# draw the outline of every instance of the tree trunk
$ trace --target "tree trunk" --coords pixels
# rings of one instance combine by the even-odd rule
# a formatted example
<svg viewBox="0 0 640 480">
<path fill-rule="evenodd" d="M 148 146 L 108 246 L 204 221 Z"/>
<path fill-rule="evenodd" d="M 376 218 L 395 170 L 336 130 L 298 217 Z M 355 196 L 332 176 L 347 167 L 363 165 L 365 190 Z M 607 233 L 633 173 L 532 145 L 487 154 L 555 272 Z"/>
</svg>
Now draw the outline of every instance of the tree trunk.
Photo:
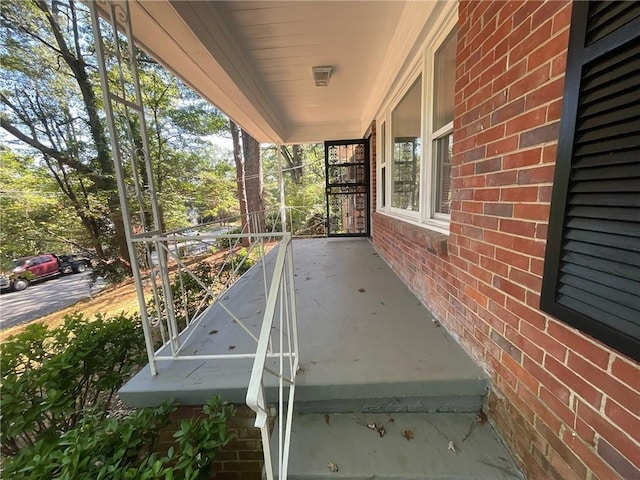
<svg viewBox="0 0 640 480">
<path fill-rule="evenodd" d="M 240 213 L 242 229 L 243 232 L 249 232 L 248 218 L 247 213 L 247 199 L 245 185 L 245 171 L 240 139 L 239 127 L 231 120 L 229 120 L 229 124 L 233 142 L 233 154 L 236 167 L 238 197 L 240 208 Z M 249 246 L 248 239 L 243 239 L 243 246 Z"/>
<path fill-rule="evenodd" d="M 300 185 L 302 184 L 303 172 L 302 164 L 303 158 L 303 149 L 302 145 L 294 144 L 291 150 L 291 152 L 287 146 L 282 145 L 282 153 L 286 163 L 286 170 L 289 174 L 293 183 Z"/>
<path fill-rule="evenodd" d="M 245 186 L 247 202 L 247 209 L 250 219 L 250 227 L 252 233 L 261 233 L 265 232 L 264 198 L 263 197 L 264 190 L 262 164 L 261 160 L 259 143 L 243 129 L 242 133 L 245 173 Z"/>
<path fill-rule="evenodd" d="M 110 192 L 108 202 L 111 213 L 110 218 L 114 225 L 116 234 L 115 242 L 123 261 L 129 265 L 131 261 L 126 240 L 124 236 L 124 220 L 120 208 L 117 192 L 117 186 L 113 164 L 106 132 L 99 115 L 99 106 L 94 86 L 90 80 L 86 67 L 86 63 L 80 50 L 73 52 L 67 43 L 61 27 L 55 16 L 49 9 L 46 1 L 40 0 L 36 3 L 45 15 L 54 36 L 62 58 L 72 71 L 81 92 L 88 119 L 92 139 L 96 149 L 95 169 L 101 173 L 100 181 L 96 182 L 96 187 L 101 190 Z M 75 46 L 79 46 L 79 35 L 78 30 L 74 29 Z M 75 18 L 75 6 L 71 0 L 70 5 Z"/>
</svg>

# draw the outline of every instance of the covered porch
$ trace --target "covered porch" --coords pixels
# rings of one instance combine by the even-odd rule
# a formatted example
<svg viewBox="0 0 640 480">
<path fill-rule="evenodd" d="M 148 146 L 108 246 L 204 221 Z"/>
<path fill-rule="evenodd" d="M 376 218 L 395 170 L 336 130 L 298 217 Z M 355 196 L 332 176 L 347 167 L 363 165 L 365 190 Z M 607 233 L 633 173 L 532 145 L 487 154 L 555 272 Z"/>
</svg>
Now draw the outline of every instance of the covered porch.
<svg viewBox="0 0 640 480">
<path fill-rule="evenodd" d="M 278 357 L 267 358 L 261 383 L 266 408 L 264 418 L 259 407 L 255 426 L 261 426 L 265 461 L 278 466 L 273 469 L 266 462 L 264 473 L 269 478 L 310 479 L 333 478 L 338 470 L 343 478 L 379 478 L 416 479 L 431 478 L 517 480 L 522 478 L 514 461 L 482 411 L 489 383 L 486 375 L 380 257 L 368 238 L 317 238 L 292 241 L 299 348 L 297 352 L 299 366 L 290 386 L 265 372 L 278 372 Z M 249 403 L 255 373 L 256 341 L 240 326 L 240 322 L 258 337 L 266 318 L 264 278 L 272 275 L 278 251 L 275 247 L 263 260 L 248 271 L 222 296 L 223 308 L 217 303 L 202 314 L 202 319 L 179 352 L 190 359 L 171 358 L 170 352 L 159 350 L 155 377 L 147 366 L 119 391 L 123 401 L 133 406 L 151 406 L 172 398 L 182 405 L 202 405 L 213 393 L 234 404 Z M 271 327 L 272 351 L 282 351 L 283 337 L 277 324 Z M 212 354 L 236 358 L 206 358 Z"/>
<path fill-rule="evenodd" d="M 296 381 L 296 411 L 336 412 L 353 411 L 383 412 L 478 411 L 487 387 L 487 377 L 378 255 L 368 239 L 322 239 L 297 239 L 293 241 L 300 366 Z M 158 375 L 152 376 L 148 366 L 135 376 L 120 392 L 123 401 L 133 406 L 149 406 L 173 398 L 181 404 L 201 405 L 215 392 L 229 402 L 244 403 L 253 363 L 253 358 L 209 359 L 158 361 Z M 256 342 L 221 308 L 215 305 L 205 315 L 181 351 L 181 355 L 194 356 L 252 353 L 256 351 Z M 261 266 L 256 264 L 225 295 L 225 306 L 258 336 L 263 319 L 265 299 Z M 267 401 L 274 401 L 278 392 L 274 385 L 266 385 Z M 270 274 L 275 258 L 275 249 L 266 258 L 266 267 Z"/>
</svg>

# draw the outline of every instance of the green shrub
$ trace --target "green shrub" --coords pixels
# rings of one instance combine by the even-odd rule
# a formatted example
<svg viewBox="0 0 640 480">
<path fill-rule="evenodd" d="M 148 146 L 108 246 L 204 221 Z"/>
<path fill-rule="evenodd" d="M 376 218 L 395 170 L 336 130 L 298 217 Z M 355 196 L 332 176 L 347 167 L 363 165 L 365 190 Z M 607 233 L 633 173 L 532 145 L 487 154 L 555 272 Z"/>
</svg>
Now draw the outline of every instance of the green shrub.
<svg viewBox="0 0 640 480">
<path fill-rule="evenodd" d="M 258 256 L 258 251 L 254 249 L 250 254 L 247 249 L 247 248 L 243 247 L 235 253 L 233 257 L 233 261 L 228 264 L 225 268 L 231 271 L 237 267 L 237 275 L 239 276 L 243 274 L 247 271 L 256 263 Z"/>
<path fill-rule="evenodd" d="M 138 317 L 121 315 L 106 319 L 101 316 L 90 322 L 79 313 L 66 317 L 63 325 L 52 330 L 41 324 L 32 324 L 0 346 L 0 364 L 2 371 L 0 434 L 2 445 L 2 477 L 20 480 L 34 479 L 85 480 L 197 480 L 205 477 L 217 450 L 233 439 L 226 429 L 226 421 L 234 412 L 233 407 L 214 397 L 205 405 L 203 418 L 183 421 L 174 436 L 176 445 L 160 455 L 157 451 L 161 431 L 166 428 L 175 406 L 166 403 L 156 408 L 138 410 L 121 419 L 110 418 L 109 414 L 116 391 L 146 360 L 144 338 Z"/>
<path fill-rule="evenodd" d="M 203 408 L 204 416 L 182 421 L 178 430 L 174 433 L 175 447 L 171 447 L 161 456 L 157 451 L 161 432 L 169 425 L 171 413 L 176 409 L 174 405 L 167 403 L 155 408 L 139 409 L 121 420 L 90 414 L 81 419 L 75 428 L 65 432 L 59 438 L 46 441 L 42 440 L 5 462 L 4 471 L 8 478 L 23 480 L 35 478 L 78 480 L 149 480 L 153 479 L 194 480 L 207 478 L 216 452 L 234 437 L 225 430 L 227 421 L 234 413 L 234 406 L 221 402 L 218 397 L 213 397 Z"/>
<path fill-rule="evenodd" d="M 138 318 L 121 315 L 106 319 L 99 315 L 92 321 L 87 321 L 81 313 L 65 316 L 64 325 L 54 329 L 48 329 L 46 325 L 35 323 L 30 325 L 21 333 L 4 342 L 0 349 L 0 366 L 2 374 L 0 437 L 4 455 L 15 455 L 23 448 L 34 445 L 38 440 L 47 441 L 58 437 L 60 433 L 73 428 L 86 411 L 92 411 L 94 415 L 105 416 L 116 390 L 145 362 L 144 338 Z"/>
</svg>

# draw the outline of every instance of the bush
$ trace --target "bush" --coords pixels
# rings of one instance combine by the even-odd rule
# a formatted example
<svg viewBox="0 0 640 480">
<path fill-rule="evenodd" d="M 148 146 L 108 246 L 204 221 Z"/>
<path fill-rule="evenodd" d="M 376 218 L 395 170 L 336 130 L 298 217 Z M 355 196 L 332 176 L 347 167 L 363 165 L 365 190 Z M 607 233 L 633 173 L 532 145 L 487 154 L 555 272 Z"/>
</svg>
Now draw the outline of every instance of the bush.
<svg viewBox="0 0 640 480">
<path fill-rule="evenodd" d="M 149 480 L 153 479 L 194 480 L 207 478 L 216 452 L 234 437 L 226 431 L 226 422 L 234 412 L 233 406 L 221 402 L 218 397 L 214 397 L 203 407 L 204 417 L 182 421 L 174 435 L 176 447 L 170 447 L 162 457 L 156 452 L 161 431 L 170 423 L 169 417 L 176 407 L 167 403 L 155 408 L 141 409 L 120 420 L 90 414 L 80 420 L 76 427 L 62 434 L 59 438 L 48 441 L 40 440 L 36 444 L 5 463 L 4 473 L 14 480 L 26 480 L 32 478 L 51 478 L 75 480 Z"/>
<path fill-rule="evenodd" d="M 73 428 L 87 410 L 100 417 L 105 415 L 117 390 L 145 360 L 144 338 L 138 317 L 128 317 L 123 314 L 107 319 L 99 315 L 89 323 L 80 312 L 66 317 L 63 326 L 49 330 L 46 325 L 37 323 L 31 324 L 22 332 L 2 344 L 0 351 L 0 362 L 2 373 L 0 436 L 3 454 L 15 455 L 23 448 L 34 445 L 39 440 L 47 441 L 58 437 L 60 433 Z"/>
<path fill-rule="evenodd" d="M 161 456 L 156 452 L 161 431 L 169 424 L 169 416 L 176 408 L 169 403 L 156 408 L 138 410 L 119 420 L 108 416 L 116 390 L 147 360 L 139 317 L 121 315 L 106 319 L 99 315 L 89 323 L 81 313 L 65 317 L 62 327 L 51 329 L 41 324 L 32 324 L 24 331 L 1 345 L 0 360 L 2 375 L 0 434 L 3 458 L 2 475 L 11 479 L 124 480 L 146 480 L 155 479 L 196 480 L 204 478 L 217 450 L 233 438 L 226 430 L 227 419 L 234 413 L 233 407 L 214 397 L 204 406 L 204 418 L 183 421 L 175 434 L 176 448 L 170 448 Z"/>
</svg>

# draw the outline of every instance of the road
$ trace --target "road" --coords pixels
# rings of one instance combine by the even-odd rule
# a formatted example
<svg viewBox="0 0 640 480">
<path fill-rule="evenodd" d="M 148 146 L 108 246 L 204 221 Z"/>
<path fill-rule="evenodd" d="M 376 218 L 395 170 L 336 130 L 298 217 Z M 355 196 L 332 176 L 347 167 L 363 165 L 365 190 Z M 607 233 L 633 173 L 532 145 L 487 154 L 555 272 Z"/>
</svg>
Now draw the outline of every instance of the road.
<svg viewBox="0 0 640 480">
<path fill-rule="evenodd" d="M 91 287 L 91 271 L 82 273 L 62 276 L 45 281 L 32 284 L 25 291 L 1 293 L 0 298 L 0 329 L 6 328 L 33 320 L 71 305 L 99 291 L 103 286 L 99 279 L 97 284 Z"/>
</svg>

